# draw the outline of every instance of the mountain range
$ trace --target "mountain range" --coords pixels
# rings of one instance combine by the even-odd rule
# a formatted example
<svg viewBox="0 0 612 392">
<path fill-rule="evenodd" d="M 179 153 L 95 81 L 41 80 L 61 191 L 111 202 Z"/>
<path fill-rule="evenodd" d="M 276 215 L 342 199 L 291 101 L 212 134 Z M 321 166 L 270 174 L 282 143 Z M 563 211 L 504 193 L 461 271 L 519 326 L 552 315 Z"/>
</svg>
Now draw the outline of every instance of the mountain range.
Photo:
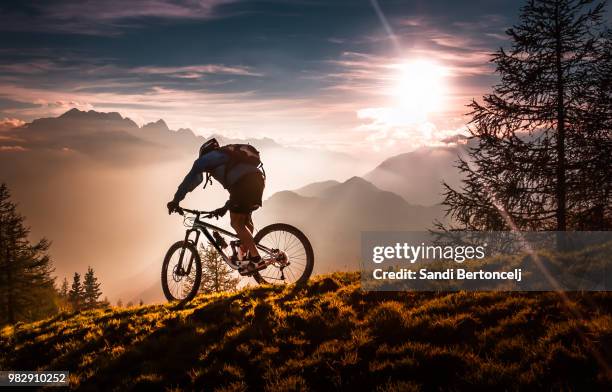
<svg viewBox="0 0 612 392">
<path fill-rule="evenodd" d="M 366 179 L 382 189 L 396 193 L 412 203 L 423 205 L 434 205 L 440 203 L 443 199 L 442 195 L 444 191 L 443 182 L 456 189 L 460 186 L 462 178 L 460 172 L 454 168 L 459 156 L 465 156 L 467 145 L 462 143 L 452 146 L 421 148 L 417 150 L 388 158 L 371 171 L 364 175 Z"/>
<path fill-rule="evenodd" d="M 313 244 L 317 261 L 315 272 L 327 272 L 339 270 L 359 270 L 361 232 L 366 231 L 418 231 L 433 228 L 433 221 L 444 221 L 444 211 L 440 205 L 425 207 L 408 203 L 405 199 L 394 193 L 382 190 L 361 177 L 353 177 L 343 182 L 329 181 L 312 184 L 293 191 L 277 192 L 264 202 L 264 208 L 255 216 L 258 223 L 263 224 L 272 223 L 281 216 L 288 223 L 294 224 L 305 232 Z"/>
<path fill-rule="evenodd" d="M 205 139 L 188 129 L 171 130 L 163 120 L 141 126 L 117 113 L 103 113 L 73 109 L 58 117 L 37 119 L 20 127 L 2 131 L 0 135 L 0 181 L 7 183 L 32 229 L 32 238 L 48 237 L 54 242 L 51 250 L 60 279 L 92 265 L 100 277 L 105 291 L 112 299 L 129 287 L 123 299 L 140 294 L 156 282 L 161 259 L 169 244 L 182 236 L 182 227 L 175 216 L 168 217 L 164 206 L 191 165 L 199 146 Z M 249 143 L 261 150 L 267 174 L 264 207 L 255 215 L 257 228 L 277 220 L 295 224 L 310 236 L 317 255 L 316 272 L 355 268 L 359 255 L 359 232 L 366 230 L 423 230 L 431 227 L 433 221 L 443 217 L 436 186 L 442 178 L 452 180 L 452 162 L 453 148 L 424 149 L 390 158 L 372 170 L 374 164 L 349 155 L 306 147 L 286 146 L 269 138 L 251 139 L 234 139 L 216 135 L 222 143 Z M 227 194 L 219 185 L 208 188 L 204 198 L 198 190 L 188 196 L 183 205 L 203 209 L 214 209 L 224 202 Z M 367 173 L 363 178 L 354 176 L 361 173 Z"/>
</svg>

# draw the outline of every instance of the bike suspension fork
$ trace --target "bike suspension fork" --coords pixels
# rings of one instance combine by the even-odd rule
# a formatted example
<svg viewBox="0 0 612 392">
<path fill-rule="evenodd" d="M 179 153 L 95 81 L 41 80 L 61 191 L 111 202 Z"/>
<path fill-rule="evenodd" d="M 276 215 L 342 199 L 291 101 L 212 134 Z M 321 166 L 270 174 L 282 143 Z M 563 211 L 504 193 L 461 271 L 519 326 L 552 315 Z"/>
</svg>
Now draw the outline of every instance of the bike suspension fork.
<svg viewBox="0 0 612 392">
<path fill-rule="evenodd" d="M 184 253 L 186 248 L 186 244 L 190 242 L 189 236 L 190 238 L 191 233 L 195 232 L 196 234 L 195 240 L 193 242 L 196 247 L 198 243 L 200 233 L 197 229 L 191 229 L 186 231 L 184 242 L 184 246 L 181 249 L 179 260 L 179 264 L 178 267 L 181 271 L 183 267 L 182 262 L 183 264 Z M 195 256 L 193 253 L 190 258 L 188 266 L 185 272 L 186 275 L 189 275 L 191 269 L 193 264 L 193 260 Z M 197 252 L 197 247 L 196 250 Z"/>
</svg>

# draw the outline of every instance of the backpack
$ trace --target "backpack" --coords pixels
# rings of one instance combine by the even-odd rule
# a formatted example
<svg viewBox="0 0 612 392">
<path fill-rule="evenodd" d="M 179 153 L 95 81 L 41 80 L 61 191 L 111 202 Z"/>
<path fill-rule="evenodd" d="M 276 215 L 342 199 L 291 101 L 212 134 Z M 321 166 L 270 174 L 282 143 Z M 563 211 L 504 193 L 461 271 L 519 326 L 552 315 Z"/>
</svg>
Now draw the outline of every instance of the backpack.
<svg viewBox="0 0 612 392">
<path fill-rule="evenodd" d="M 252 165 L 258 167 L 262 166 L 262 164 L 259 151 L 256 148 L 249 144 L 230 144 L 219 148 L 220 151 L 224 152 L 230 156 L 230 161 L 228 164 L 228 166 L 232 167 L 239 163 L 243 163 Z M 230 170 L 226 170 L 226 172 Z"/>
<path fill-rule="evenodd" d="M 259 151 L 256 148 L 249 144 L 229 144 L 218 148 L 217 150 L 225 153 L 230 157 L 229 161 L 226 165 L 224 176 L 224 182 L 227 182 L 227 175 L 235 165 L 242 163 L 254 166 L 261 170 L 261 171 L 265 179 L 265 171 L 262 164 Z M 208 172 L 204 184 L 204 188 L 209 182 L 212 184 L 211 176 Z"/>
</svg>

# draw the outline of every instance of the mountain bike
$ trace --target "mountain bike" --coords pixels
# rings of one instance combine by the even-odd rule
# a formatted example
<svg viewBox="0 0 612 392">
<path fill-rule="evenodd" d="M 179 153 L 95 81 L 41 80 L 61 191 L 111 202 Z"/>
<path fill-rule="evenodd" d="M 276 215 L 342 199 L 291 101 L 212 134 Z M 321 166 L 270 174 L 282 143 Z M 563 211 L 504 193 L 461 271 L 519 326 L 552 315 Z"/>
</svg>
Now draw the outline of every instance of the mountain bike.
<svg viewBox="0 0 612 392">
<path fill-rule="evenodd" d="M 202 211 L 179 208 L 178 213 L 184 216 L 184 223 L 187 228 L 184 240 L 174 243 L 167 252 L 163 262 L 161 276 L 164 295 L 170 301 L 187 302 L 194 298 L 200 287 L 202 276 L 202 264 L 198 251 L 199 241 L 203 233 L 206 240 L 232 269 L 242 272 L 241 275 L 253 277 L 258 284 L 283 284 L 294 283 L 300 285 L 307 282 L 313 270 L 314 258 L 312 247 L 307 237 L 296 227 L 282 223 L 271 224 L 258 231 L 254 238 L 256 246 L 265 263 L 265 268 L 257 271 L 243 273 L 249 261 L 239 261 L 238 252 L 240 242 L 237 235 L 203 220 L 220 217 L 213 211 Z"/>
</svg>

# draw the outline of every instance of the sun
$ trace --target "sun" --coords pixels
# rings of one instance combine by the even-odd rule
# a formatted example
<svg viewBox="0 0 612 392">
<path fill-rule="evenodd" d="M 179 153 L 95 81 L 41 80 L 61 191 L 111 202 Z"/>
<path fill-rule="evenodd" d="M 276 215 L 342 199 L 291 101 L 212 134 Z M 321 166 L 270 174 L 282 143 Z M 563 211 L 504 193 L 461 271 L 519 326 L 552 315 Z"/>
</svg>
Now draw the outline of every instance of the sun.
<svg viewBox="0 0 612 392">
<path fill-rule="evenodd" d="M 444 80 L 447 72 L 445 68 L 435 62 L 428 60 L 412 60 L 393 67 L 398 69 L 398 74 L 394 79 L 396 84 L 391 94 L 395 97 L 397 107 L 402 113 L 402 117 L 404 117 L 412 122 L 417 122 L 426 120 L 428 115 L 434 112 L 441 110 L 444 102 L 445 92 Z"/>
</svg>

